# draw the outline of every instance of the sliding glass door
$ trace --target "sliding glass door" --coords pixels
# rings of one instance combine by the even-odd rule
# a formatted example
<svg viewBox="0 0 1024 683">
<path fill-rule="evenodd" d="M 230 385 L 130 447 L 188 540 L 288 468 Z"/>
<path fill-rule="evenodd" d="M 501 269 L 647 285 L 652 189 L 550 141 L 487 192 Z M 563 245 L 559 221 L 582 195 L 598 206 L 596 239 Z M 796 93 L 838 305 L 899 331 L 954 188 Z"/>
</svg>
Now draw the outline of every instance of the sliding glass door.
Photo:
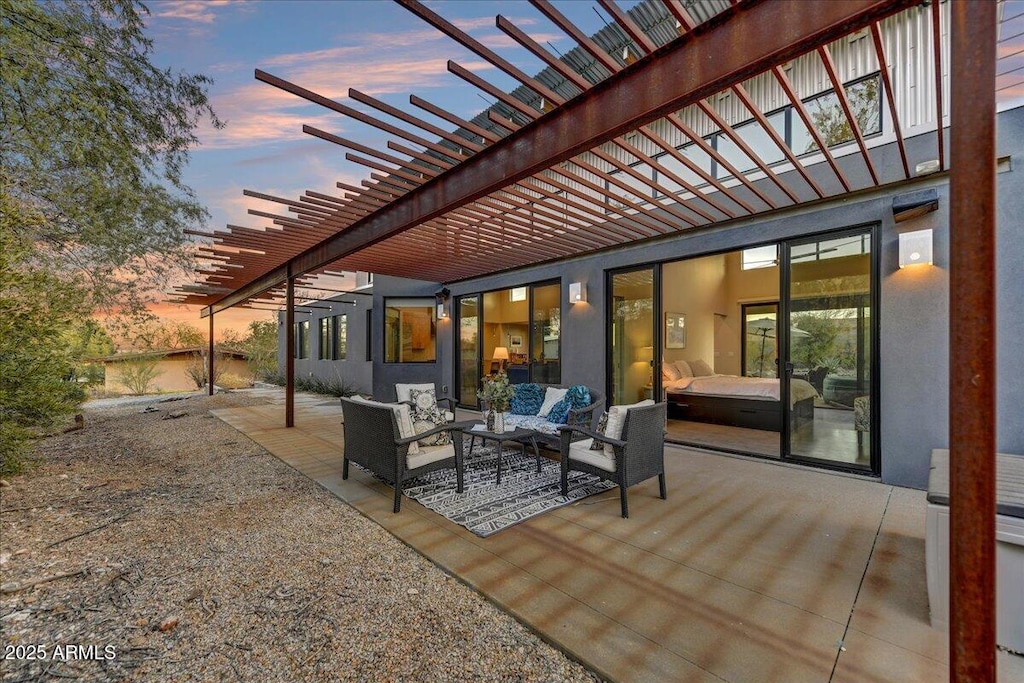
<svg viewBox="0 0 1024 683">
<path fill-rule="evenodd" d="M 790 399 L 783 403 L 785 458 L 810 461 L 846 469 L 877 471 L 874 396 L 877 281 L 877 261 L 871 229 L 861 229 L 811 240 L 792 241 L 784 245 L 783 307 L 785 323 L 779 327 L 780 347 L 784 354 L 783 395 Z"/>
<path fill-rule="evenodd" d="M 473 408 L 478 405 L 476 394 L 483 376 L 504 371 L 512 384 L 532 382 L 557 384 L 561 382 L 561 282 L 555 281 L 522 286 L 459 297 L 456 302 L 458 333 L 456 356 L 456 371 L 457 400 L 462 405 Z"/>
<path fill-rule="evenodd" d="M 608 277 L 609 307 L 609 398 L 612 405 L 628 404 L 656 396 L 654 359 L 660 358 L 660 346 L 656 327 L 655 266 L 630 271 L 610 273 Z M 660 380 L 660 371 L 656 374 Z"/>
</svg>

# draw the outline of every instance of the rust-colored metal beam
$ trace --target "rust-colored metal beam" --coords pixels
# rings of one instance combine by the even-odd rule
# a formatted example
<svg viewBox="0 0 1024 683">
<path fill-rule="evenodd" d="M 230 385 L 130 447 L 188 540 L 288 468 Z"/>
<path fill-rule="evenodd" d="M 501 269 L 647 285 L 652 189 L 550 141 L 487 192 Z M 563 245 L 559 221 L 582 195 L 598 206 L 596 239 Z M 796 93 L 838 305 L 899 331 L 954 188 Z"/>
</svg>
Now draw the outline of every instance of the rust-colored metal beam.
<svg viewBox="0 0 1024 683">
<path fill-rule="evenodd" d="M 286 428 L 294 427 L 294 387 L 295 365 L 295 297 L 294 278 L 291 263 L 285 266 L 286 298 L 285 330 L 286 338 L 286 379 L 285 416 Z"/>
<path fill-rule="evenodd" d="M 950 662 L 952 683 L 982 683 L 996 680 L 996 583 L 995 570 L 996 458 L 996 193 L 996 67 L 997 3 L 960 1 L 952 2 L 952 74 L 951 104 L 950 189 L 950 337 L 951 361 L 949 373 L 950 513 Z"/>
<path fill-rule="evenodd" d="M 880 29 L 877 22 L 870 26 L 873 41 L 879 65 L 879 69 L 886 95 L 893 127 L 895 133 L 904 171 L 904 177 L 910 179 L 910 171 L 904 138 L 900 124 L 895 95 L 889 71 Z"/>
<path fill-rule="evenodd" d="M 801 0 L 776 0 L 770 3 L 753 1 L 737 7 L 733 16 L 681 37 L 643 60 L 640 64 L 617 73 L 540 119 L 467 159 L 445 173 L 288 261 L 298 274 L 315 269 L 554 166 L 603 143 L 783 63 L 813 49 L 916 4 L 916 0 L 847 0 L 843 2 L 806 3 Z M 245 300 L 251 294 L 283 280 L 283 268 L 277 268 L 206 308 L 205 315 Z M 694 59 L 695 55 L 714 56 L 707 59 Z"/>
<path fill-rule="evenodd" d="M 873 182 L 876 186 L 881 183 L 871 158 L 845 88 L 840 78 L 829 49 L 827 45 L 822 45 L 816 48 L 831 82 L 835 93 L 840 104 Z"/>
<path fill-rule="evenodd" d="M 932 40 L 934 60 L 934 72 L 936 99 L 936 120 L 937 150 L 940 170 L 945 170 L 945 151 L 943 121 L 943 110 L 944 106 L 943 89 L 942 59 L 941 20 L 941 2 L 934 1 L 931 8 L 932 28 Z"/>
</svg>

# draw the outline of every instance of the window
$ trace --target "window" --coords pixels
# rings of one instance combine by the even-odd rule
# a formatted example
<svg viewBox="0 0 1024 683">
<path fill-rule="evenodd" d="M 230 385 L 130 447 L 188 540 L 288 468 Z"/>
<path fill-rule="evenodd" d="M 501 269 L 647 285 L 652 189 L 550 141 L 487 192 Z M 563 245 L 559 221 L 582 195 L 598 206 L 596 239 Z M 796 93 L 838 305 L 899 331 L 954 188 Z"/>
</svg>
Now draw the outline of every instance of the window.
<svg viewBox="0 0 1024 683">
<path fill-rule="evenodd" d="M 365 361 L 373 361 L 372 351 L 373 345 L 372 346 L 373 337 L 372 332 L 373 328 L 372 321 L 372 309 L 368 309 L 366 312 L 365 331 Z"/>
<path fill-rule="evenodd" d="M 309 320 L 298 323 L 294 325 L 294 357 L 297 359 L 308 359 L 310 356 L 310 340 L 309 338 L 310 324 Z"/>
<path fill-rule="evenodd" d="M 778 316 L 778 304 L 773 302 L 762 304 L 747 304 L 742 306 L 742 322 L 744 330 L 743 338 L 742 371 L 746 377 L 778 377 L 777 368 L 778 356 L 776 338 L 776 323 Z"/>
<path fill-rule="evenodd" d="M 334 318 L 319 318 L 319 340 L 318 359 L 323 360 L 331 359 L 331 341 L 333 336 Z"/>
<path fill-rule="evenodd" d="M 742 257 L 741 266 L 742 270 L 748 270 L 762 268 L 774 267 L 778 265 L 778 245 L 766 245 L 768 246 L 755 247 L 742 250 Z"/>
<path fill-rule="evenodd" d="M 330 339 L 331 343 L 331 360 L 345 360 L 347 353 L 347 314 L 335 315 L 331 320 L 332 334 Z"/>
<path fill-rule="evenodd" d="M 849 142 L 855 139 L 853 133 L 834 89 L 806 101 L 806 107 L 815 126 L 827 146 L 831 147 Z M 879 76 L 877 74 L 845 86 L 846 94 L 861 134 L 866 137 L 881 132 L 881 89 Z M 812 153 L 819 149 L 798 116 L 793 118 L 793 133 L 791 147 L 796 154 Z"/>
<path fill-rule="evenodd" d="M 398 298 L 385 300 L 384 341 L 386 363 L 424 363 L 436 361 L 436 315 L 435 298 Z"/>
</svg>

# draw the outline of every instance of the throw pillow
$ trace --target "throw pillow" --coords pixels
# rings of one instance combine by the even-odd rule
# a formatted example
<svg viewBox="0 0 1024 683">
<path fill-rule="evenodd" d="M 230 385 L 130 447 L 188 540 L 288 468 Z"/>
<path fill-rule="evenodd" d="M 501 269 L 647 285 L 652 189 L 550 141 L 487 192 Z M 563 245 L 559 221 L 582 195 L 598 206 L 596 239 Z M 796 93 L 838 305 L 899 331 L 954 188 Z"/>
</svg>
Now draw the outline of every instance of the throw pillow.
<svg viewBox="0 0 1024 683">
<path fill-rule="evenodd" d="M 608 413 L 604 412 L 599 419 L 596 431 L 604 436 L 606 432 L 608 421 Z M 591 450 L 599 451 L 604 449 L 604 444 L 596 440 L 593 440 L 589 448 Z"/>
<path fill-rule="evenodd" d="M 652 406 L 656 403 L 652 400 L 648 399 L 637 403 L 628 405 L 613 406 L 608 410 L 609 415 L 605 433 L 605 436 L 615 439 L 620 439 L 625 424 L 626 414 L 629 409 L 636 407 Z M 604 444 L 604 450 L 607 457 L 614 457 L 614 448 L 609 444 Z"/>
<path fill-rule="evenodd" d="M 680 372 L 676 365 L 670 362 L 664 361 L 662 363 L 662 376 L 665 381 L 674 381 L 681 378 Z"/>
<path fill-rule="evenodd" d="M 694 374 L 689 363 L 684 360 L 678 360 L 673 363 L 679 374 L 679 379 L 686 379 L 694 377 Z"/>
<path fill-rule="evenodd" d="M 547 419 L 551 422 L 557 424 L 566 424 L 568 421 L 569 411 L 583 408 L 590 405 L 590 393 L 588 388 L 583 385 L 572 385 L 567 391 L 565 397 L 554 405 L 549 412 Z"/>
<path fill-rule="evenodd" d="M 540 417 L 547 418 L 552 407 L 558 402 L 563 399 L 568 391 L 568 389 L 563 389 L 548 387 L 545 391 L 545 395 L 544 400 L 537 414 Z"/>
<path fill-rule="evenodd" d="M 522 384 L 514 385 L 514 395 L 510 403 L 510 413 L 514 415 L 526 415 L 533 416 L 538 414 L 544 401 L 545 395 L 545 389 L 538 384 L 534 383 L 526 383 Z"/>
<path fill-rule="evenodd" d="M 420 434 L 446 424 L 444 413 L 437 407 L 435 389 L 410 389 L 410 398 L 412 403 L 411 416 L 415 433 Z M 437 446 L 452 443 L 450 432 L 443 432 L 418 440 L 419 444 L 425 446 Z"/>
<path fill-rule="evenodd" d="M 690 361 L 689 365 L 690 365 L 694 377 L 711 376 L 715 375 L 714 371 L 704 360 L 698 359 L 699 360 Z"/>
</svg>

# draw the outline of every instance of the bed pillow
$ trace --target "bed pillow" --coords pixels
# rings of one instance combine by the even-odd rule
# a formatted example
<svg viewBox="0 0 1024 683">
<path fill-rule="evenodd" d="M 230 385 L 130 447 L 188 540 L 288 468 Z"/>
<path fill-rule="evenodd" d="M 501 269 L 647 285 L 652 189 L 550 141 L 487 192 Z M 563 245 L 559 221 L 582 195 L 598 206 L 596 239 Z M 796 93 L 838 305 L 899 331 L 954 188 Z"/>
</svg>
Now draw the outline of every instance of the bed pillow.
<svg viewBox="0 0 1024 683">
<path fill-rule="evenodd" d="M 543 402 L 537 413 L 539 417 L 547 418 L 554 405 L 563 399 L 568 392 L 568 388 L 562 388 L 546 387 L 545 394 Z"/>
<path fill-rule="evenodd" d="M 712 376 L 716 374 L 713 369 L 704 361 L 701 359 L 690 361 L 690 366 L 694 377 Z"/>
<path fill-rule="evenodd" d="M 608 411 L 608 419 L 604 435 L 613 439 L 620 439 L 625 422 L 626 414 L 629 409 L 636 407 L 652 406 L 656 403 L 652 400 L 648 399 L 634 404 L 615 406 L 611 406 Z M 614 459 L 614 450 L 613 446 L 605 443 L 604 448 L 605 455 Z"/>
<path fill-rule="evenodd" d="M 510 402 L 510 413 L 514 415 L 524 415 L 533 416 L 537 415 L 543 403 L 545 396 L 545 390 L 539 384 L 533 383 L 526 383 L 522 384 L 514 385 L 514 395 Z"/>
<path fill-rule="evenodd" d="M 576 410 L 587 407 L 591 402 L 591 398 L 589 390 L 585 385 L 573 385 L 567 391 L 565 397 L 554 405 L 549 412 L 547 418 L 551 422 L 557 424 L 566 424 L 567 422 L 570 410 Z"/>
<path fill-rule="evenodd" d="M 668 381 L 674 381 L 681 378 L 681 374 L 676 365 L 670 362 L 664 361 L 662 363 L 662 372 L 663 380 Z"/>
<path fill-rule="evenodd" d="M 677 379 L 686 379 L 694 377 L 694 374 L 689 363 L 684 360 L 678 360 L 673 363 L 679 376 Z"/>
</svg>

